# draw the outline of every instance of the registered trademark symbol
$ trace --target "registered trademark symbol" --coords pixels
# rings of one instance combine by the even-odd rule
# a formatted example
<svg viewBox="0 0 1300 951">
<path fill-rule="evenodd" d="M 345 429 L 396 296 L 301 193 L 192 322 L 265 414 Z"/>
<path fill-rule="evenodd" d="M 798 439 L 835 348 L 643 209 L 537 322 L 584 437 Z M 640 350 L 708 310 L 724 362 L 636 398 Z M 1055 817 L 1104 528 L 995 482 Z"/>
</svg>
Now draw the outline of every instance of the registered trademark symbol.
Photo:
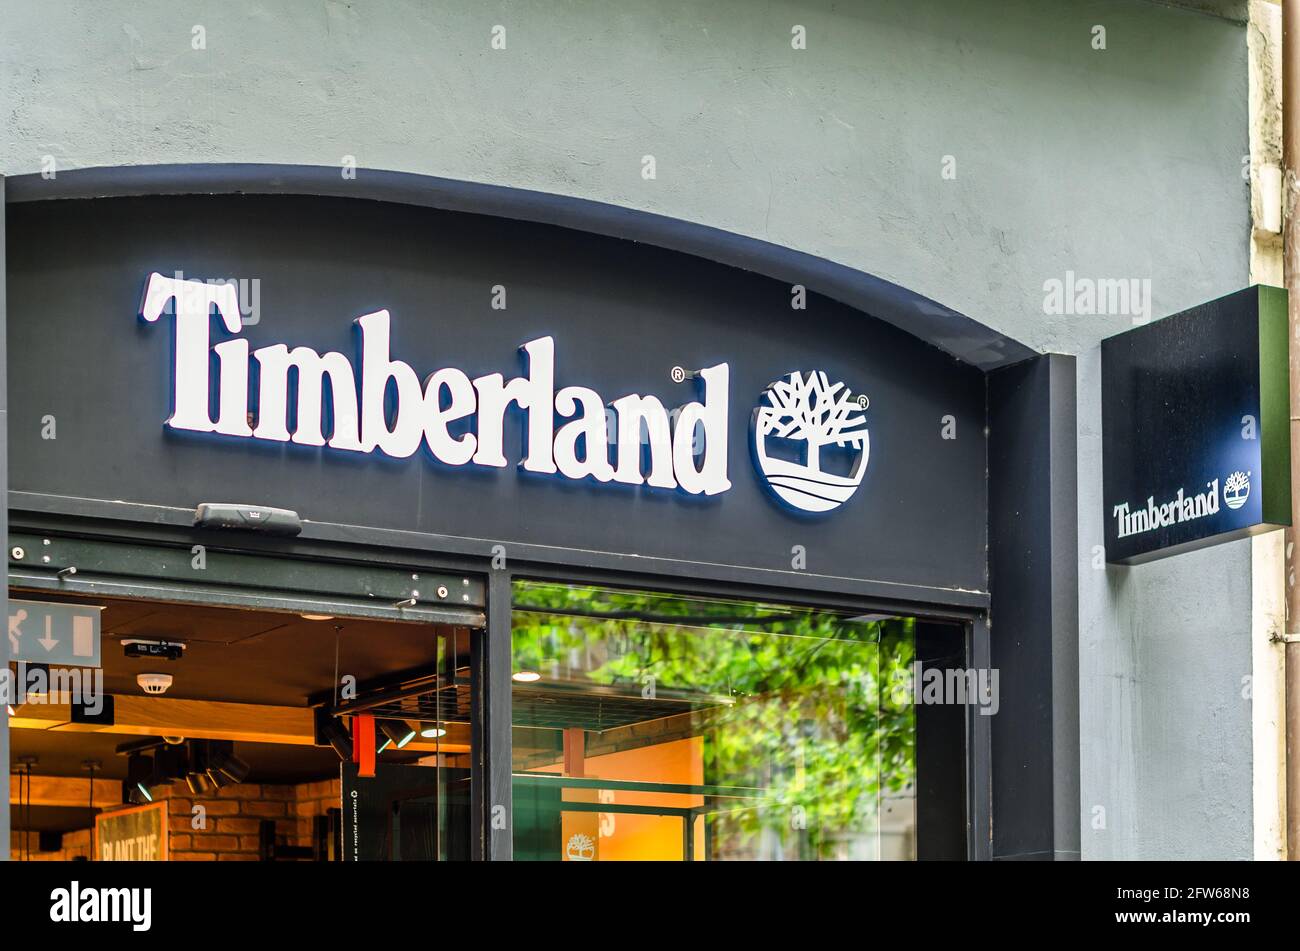
<svg viewBox="0 0 1300 951">
<path fill-rule="evenodd" d="M 687 374 L 685 369 L 680 366 L 674 366 L 671 370 L 670 374 L 671 378 L 674 383 L 682 383 L 686 378 Z"/>
<path fill-rule="evenodd" d="M 856 399 L 861 410 L 866 410 L 870 404 L 869 398 L 865 395 L 859 395 Z"/>
</svg>

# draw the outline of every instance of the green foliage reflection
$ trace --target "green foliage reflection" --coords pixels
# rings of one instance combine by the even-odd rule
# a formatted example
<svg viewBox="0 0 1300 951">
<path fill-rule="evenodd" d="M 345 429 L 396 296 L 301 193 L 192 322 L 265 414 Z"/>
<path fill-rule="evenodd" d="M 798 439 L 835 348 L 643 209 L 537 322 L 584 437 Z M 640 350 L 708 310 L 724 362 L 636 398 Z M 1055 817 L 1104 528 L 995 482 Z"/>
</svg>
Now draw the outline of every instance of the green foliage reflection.
<svg viewBox="0 0 1300 951">
<path fill-rule="evenodd" d="M 718 808 L 709 817 L 710 852 L 716 857 L 755 857 L 760 853 L 806 858 L 872 854 L 881 796 L 909 793 L 915 777 L 915 719 L 908 688 L 915 653 L 912 619 L 863 620 L 832 613 L 750 602 L 692 599 L 639 592 L 523 582 L 516 585 L 513 639 L 513 669 L 541 674 L 540 687 L 602 689 L 621 698 L 656 698 L 689 722 L 689 734 L 702 737 L 706 784 L 760 788 L 760 806 Z"/>
</svg>

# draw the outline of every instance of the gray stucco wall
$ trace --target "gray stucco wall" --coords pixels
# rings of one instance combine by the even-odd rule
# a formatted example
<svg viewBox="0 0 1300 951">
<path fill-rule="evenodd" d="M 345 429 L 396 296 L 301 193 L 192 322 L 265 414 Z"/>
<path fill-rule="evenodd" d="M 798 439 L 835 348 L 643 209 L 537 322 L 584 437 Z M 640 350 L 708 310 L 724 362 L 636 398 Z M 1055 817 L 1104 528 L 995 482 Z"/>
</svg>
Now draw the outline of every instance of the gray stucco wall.
<svg viewBox="0 0 1300 951">
<path fill-rule="evenodd" d="M 92 165 L 225 161 L 337 164 L 341 161 L 578 195 L 698 221 L 820 254 L 912 287 L 1039 349 L 1080 354 L 1081 666 L 1084 856 L 1250 855 L 1250 710 L 1228 686 L 1249 669 L 1249 545 L 1236 545 L 1139 569 L 1094 571 L 1089 559 L 1101 536 L 1096 341 L 1131 324 L 1132 317 L 1045 315 L 1043 281 L 1066 276 L 1150 278 L 1156 318 L 1246 284 L 1249 192 L 1239 172 L 1247 147 L 1246 39 L 1240 23 L 1137 0 L 1079 3 L 1068 0 L 864 0 L 860 3 L 636 0 L 539 3 L 497 9 L 480 4 L 302 1 L 207 3 L 0 0 L 0 169 L 7 174 Z M 795 23 L 807 27 L 807 50 L 790 48 Z M 506 27 L 506 50 L 489 47 L 495 24 Z M 1094 805 L 1106 808 L 1106 829 L 1091 828 Z M 1106 50 L 1093 49 L 1093 26 L 1105 26 Z M 657 178 L 642 178 L 644 155 L 655 156 Z M 206 50 L 191 49 L 194 26 L 205 29 Z M 956 178 L 943 178 L 945 155 L 955 160 Z"/>
<path fill-rule="evenodd" d="M 1080 622 L 1080 680 L 1082 851 L 1084 859 L 1249 859 L 1253 856 L 1251 702 L 1242 694 L 1242 678 L 1251 674 L 1251 544 L 1248 539 L 1134 567 L 1094 567 L 1095 546 L 1102 546 L 1100 351 L 1094 346 L 1079 356 Z"/>
</svg>

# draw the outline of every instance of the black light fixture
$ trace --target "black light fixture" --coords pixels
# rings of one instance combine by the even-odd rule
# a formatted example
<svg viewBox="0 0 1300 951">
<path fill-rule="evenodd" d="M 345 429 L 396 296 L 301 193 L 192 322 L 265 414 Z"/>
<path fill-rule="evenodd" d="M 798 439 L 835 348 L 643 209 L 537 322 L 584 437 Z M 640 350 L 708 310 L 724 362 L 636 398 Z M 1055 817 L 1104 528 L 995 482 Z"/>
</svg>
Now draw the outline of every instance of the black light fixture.
<svg viewBox="0 0 1300 951">
<path fill-rule="evenodd" d="M 194 796 L 200 796 L 209 793 L 215 788 L 205 773 L 197 772 L 188 772 L 185 777 L 186 783 L 190 793 Z"/>
<path fill-rule="evenodd" d="M 196 739 L 188 741 L 188 770 L 185 776 L 186 783 L 192 795 L 199 796 L 213 791 L 217 787 L 207 778 L 209 741 L 201 739 Z"/>
<path fill-rule="evenodd" d="M 149 785 L 152 781 L 154 773 L 153 757 L 137 753 L 128 757 L 128 775 L 123 784 L 123 801 L 133 804 L 141 804 L 154 801 L 149 789 Z"/>
<path fill-rule="evenodd" d="M 352 758 L 353 746 L 350 732 L 341 720 L 324 707 L 317 707 L 314 712 L 315 742 L 318 746 L 331 746 L 342 762 L 350 762 Z"/>
<path fill-rule="evenodd" d="M 250 771 L 250 766 L 235 754 L 233 741 L 210 741 L 206 777 L 218 787 L 243 783 Z"/>
<path fill-rule="evenodd" d="M 128 757 L 128 777 L 123 783 L 123 803 L 144 803 L 153 801 L 151 789 L 160 786 L 168 786 L 183 778 L 191 794 L 197 796 L 211 793 L 223 787 L 244 782 L 250 773 L 251 766 L 234 752 L 234 742 L 229 740 L 185 739 L 178 737 L 156 737 L 118 745 L 117 753 Z"/>
<path fill-rule="evenodd" d="M 50 678 L 50 668 L 48 664 L 28 662 L 26 666 L 25 675 L 20 682 L 22 689 L 19 695 L 24 702 L 31 700 L 39 700 L 47 698 L 49 694 Z"/>
<path fill-rule="evenodd" d="M 115 726 L 115 701 L 113 695 L 101 695 L 96 709 L 92 709 L 91 705 L 84 701 L 74 701 L 71 705 L 71 722 L 75 724 L 89 724 L 103 726 Z"/>
<path fill-rule="evenodd" d="M 379 728 L 386 740 L 378 747 L 378 752 L 382 752 L 391 746 L 399 750 L 402 749 L 414 739 L 418 732 L 415 726 L 408 721 L 402 720 L 379 720 Z"/>
<path fill-rule="evenodd" d="M 168 786 L 187 776 L 189 769 L 189 760 L 187 748 L 182 744 L 167 744 L 156 749 L 153 758 L 153 774 L 150 786 Z"/>
</svg>

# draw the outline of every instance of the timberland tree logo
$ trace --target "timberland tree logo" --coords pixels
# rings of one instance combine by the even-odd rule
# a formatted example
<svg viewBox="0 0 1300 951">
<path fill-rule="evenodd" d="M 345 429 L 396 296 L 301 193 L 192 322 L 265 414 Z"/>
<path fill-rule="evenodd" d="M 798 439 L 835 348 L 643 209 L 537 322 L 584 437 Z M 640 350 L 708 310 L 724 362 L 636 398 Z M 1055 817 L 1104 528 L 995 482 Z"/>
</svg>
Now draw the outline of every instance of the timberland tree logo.
<svg viewBox="0 0 1300 951">
<path fill-rule="evenodd" d="M 1223 492 L 1224 502 L 1229 509 L 1236 510 L 1244 506 L 1249 497 L 1250 491 L 1249 472 L 1235 471 L 1225 480 Z"/>
<path fill-rule="evenodd" d="M 584 833 L 575 833 L 569 839 L 566 845 L 566 856 L 569 861 L 595 861 L 595 843 L 591 836 Z"/>
<path fill-rule="evenodd" d="M 764 392 L 754 413 L 752 433 L 756 464 L 770 491 L 790 506 L 808 512 L 827 512 L 840 506 L 854 494 L 863 480 L 869 454 L 869 436 L 863 412 L 869 404 L 865 396 L 853 397 L 843 382 L 830 383 L 825 371 L 795 372 L 771 384 Z M 821 453 L 827 446 L 840 450 L 849 457 L 843 475 L 829 469 Z M 783 443 L 792 445 L 798 459 L 782 458 L 776 454 Z"/>
</svg>

